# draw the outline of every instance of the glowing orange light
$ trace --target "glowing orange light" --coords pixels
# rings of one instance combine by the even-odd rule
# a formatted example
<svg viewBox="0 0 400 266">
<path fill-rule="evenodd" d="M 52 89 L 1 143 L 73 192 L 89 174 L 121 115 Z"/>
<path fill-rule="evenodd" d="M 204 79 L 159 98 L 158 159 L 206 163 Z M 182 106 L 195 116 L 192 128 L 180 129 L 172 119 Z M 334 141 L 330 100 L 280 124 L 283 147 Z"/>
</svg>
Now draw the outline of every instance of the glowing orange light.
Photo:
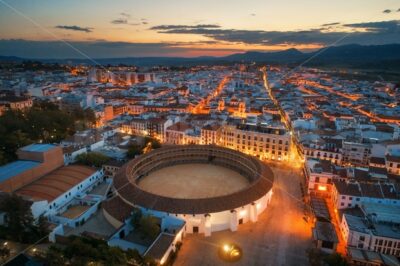
<svg viewBox="0 0 400 266">
<path fill-rule="evenodd" d="M 319 185 L 318 188 L 319 191 L 327 191 L 327 187 L 325 186 Z"/>
</svg>

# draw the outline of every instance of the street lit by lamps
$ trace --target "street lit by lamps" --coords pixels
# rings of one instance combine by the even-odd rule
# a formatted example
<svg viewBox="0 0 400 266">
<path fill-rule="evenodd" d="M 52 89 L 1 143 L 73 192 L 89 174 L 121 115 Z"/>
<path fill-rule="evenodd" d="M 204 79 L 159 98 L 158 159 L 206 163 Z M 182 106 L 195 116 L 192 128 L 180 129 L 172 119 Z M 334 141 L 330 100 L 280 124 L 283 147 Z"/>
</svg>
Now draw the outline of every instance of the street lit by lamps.
<svg viewBox="0 0 400 266">
<path fill-rule="evenodd" d="M 238 261 L 242 256 L 242 251 L 241 249 L 238 245 L 234 244 L 230 244 L 226 243 L 222 245 L 219 250 L 219 254 L 220 258 L 226 261 L 233 262 Z"/>
</svg>

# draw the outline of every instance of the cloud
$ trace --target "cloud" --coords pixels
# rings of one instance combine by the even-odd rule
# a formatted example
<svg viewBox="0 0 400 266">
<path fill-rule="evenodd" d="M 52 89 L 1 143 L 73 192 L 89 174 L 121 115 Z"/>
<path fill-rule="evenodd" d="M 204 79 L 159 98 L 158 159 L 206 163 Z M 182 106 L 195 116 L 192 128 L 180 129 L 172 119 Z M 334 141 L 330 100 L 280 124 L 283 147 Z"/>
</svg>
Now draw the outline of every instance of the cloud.
<svg viewBox="0 0 400 266">
<path fill-rule="evenodd" d="M 130 18 L 132 16 L 130 14 L 123 12 L 121 12 L 120 15 L 127 18 Z"/>
<path fill-rule="evenodd" d="M 95 40 L 91 41 L 71 41 L 68 43 L 91 58 L 106 58 L 129 57 L 164 56 L 176 56 L 199 55 L 205 55 L 225 53 L 244 52 L 240 49 L 229 49 L 209 48 L 206 47 L 193 49 L 193 45 L 200 44 L 210 44 L 214 43 L 213 41 L 197 42 L 176 42 L 154 43 L 142 43 L 120 42 L 115 42 L 100 40 Z M 83 56 L 64 43 L 56 41 L 36 41 L 20 39 L 0 39 L 0 50 L 2 55 L 11 55 L 24 58 L 39 59 L 83 58 Z"/>
<path fill-rule="evenodd" d="M 331 23 L 328 23 L 320 25 L 323 27 L 332 26 L 338 25 L 341 23 L 339 22 L 335 22 Z"/>
<path fill-rule="evenodd" d="M 147 25 L 149 23 L 146 21 L 142 21 L 143 26 L 144 25 Z"/>
<path fill-rule="evenodd" d="M 327 45 L 333 43 L 344 36 L 348 37 L 340 44 L 348 43 L 371 44 L 396 43 L 400 43 L 399 25 L 399 21 L 383 21 L 381 22 L 373 22 L 346 24 L 334 31 L 324 31 L 324 28 L 293 31 L 274 31 L 252 30 L 222 29 L 221 26 L 213 24 L 208 25 L 204 24 L 194 25 L 160 25 L 152 27 L 151 29 L 163 34 L 194 34 L 220 41 L 258 45 L 305 45 L 310 44 Z M 348 30 L 354 30 L 354 33 L 349 33 Z"/>
<path fill-rule="evenodd" d="M 251 13 L 250 16 L 256 16 L 256 14 L 255 13 Z"/>
<path fill-rule="evenodd" d="M 400 8 L 396 11 L 399 12 L 400 12 Z"/>
<path fill-rule="evenodd" d="M 381 32 L 379 33 L 386 32 L 395 32 L 400 33 L 400 20 L 393 20 L 389 21 L 369 22 L 360 23 L 346 24 L 342 26 L 353 28 L 364 29 L 371 32 Z"/>
<path fill-rule="evenodd" d="M 74 26 L 62 25 L 58 25 L 56 26 L 55 27 L 55 28 L 67 30 L 78 31 L 86 32 L 87 33 L 92 32 L 92 30 L 93 28 L 86 27 L 82 27 L 73 25 Z"/>
<path fill-rule="evenodd" d="M 182 31 L 194 29 L 209 29 L 218 28 L 222 27 L 216 24 L 198 24 L 196 25 L 160 25 L 149 28 L 152 30 L 163 31 L 178 30 L 176 31 L 182 30 Z M 160 32 L 163 33 L 169 33 L 167 32 Z"/>
<path fill-rule="evenodd" d="M 116 25 L 121 24 L 128 24 L 128 20 L 126 19 L 121 18 L 113 20 L 110 22 L 113 24 L 118 24 Z"/>
<path fill-rule="evenodd" d="M 386 9 L 381 12 L 388 14 L 392 12 L 392 10 L 388 9 Z"/>
</svg>

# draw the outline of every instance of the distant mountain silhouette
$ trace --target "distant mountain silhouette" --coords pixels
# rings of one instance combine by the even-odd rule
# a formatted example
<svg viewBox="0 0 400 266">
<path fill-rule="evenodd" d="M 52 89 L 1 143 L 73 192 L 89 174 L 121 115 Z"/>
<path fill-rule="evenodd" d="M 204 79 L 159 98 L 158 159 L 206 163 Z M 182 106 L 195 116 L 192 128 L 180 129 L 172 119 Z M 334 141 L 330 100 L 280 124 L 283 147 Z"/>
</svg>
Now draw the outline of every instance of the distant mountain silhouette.
<svg viewBox="0 0 400 266">
<path fill-rule="evenodd" d="M 374 45 L 365 46 L 361 45 L 351 44 L 352 45 L 334 46 L 316 51 L 307 53 L 292 49 L 275 52 L 258 52 L 252 51 L 234 54 L 222 57 L 205 56 L 192 58 L 174 57 L 136 57 L 114 58 L 108 58 L 94 59 L 98 62 L 105 65 L 109 64 L 113 65 L 120 64 L 144 66 L 162 65 L 173 66 L 186 66 L 200 64 L 219 64 L 241 62 L 252 62 L 270 64 L 298 64 L 313 56 L 316 56 L 304 66 L 344 67 L 375 68 L 400 69 L 400 44 Z M 49 62 L 47 63 L 93 64 L 90 60 L 84 59 L 45 59 L 39 60 L 35 59 L 36 61 Z M 30 60 L 27 58 L 22 58 L 11 56 L 0 56 L 0 62 L 20 62 L 24 60 Z"/>
<path fill-rule="evenodd" d="M 250 61 L 259 62 L 266 62 L 270 61 L 279 62 L 295 62 L 302 59 L 306 58 L 306 54 L 299 51 L 299 50 L 293 48 L 287 50 L 275 52 L 259 52 L 251 51 L 244 53 L 233 54 L 222 58 L 223 60 L 232 61 L 245 61 L 252 62 Z"/>
</svg>

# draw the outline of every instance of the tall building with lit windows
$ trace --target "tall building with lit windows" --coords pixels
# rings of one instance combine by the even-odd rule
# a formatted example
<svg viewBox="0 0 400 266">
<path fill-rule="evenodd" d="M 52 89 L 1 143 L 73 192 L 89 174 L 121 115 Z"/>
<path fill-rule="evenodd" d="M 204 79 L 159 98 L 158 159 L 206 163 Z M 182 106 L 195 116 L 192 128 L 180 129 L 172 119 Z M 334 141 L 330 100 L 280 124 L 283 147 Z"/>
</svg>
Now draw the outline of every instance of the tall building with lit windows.
<svg viewBox="0 0 400 266">
<path fill-rule="evenodd" d="M 220 136 L 219 145 L 228 148 L 234 149 L 241 152 L 255 156 L 262 160 L 268 160 L 289 161 L 291 150 L 291 137 L 288 131 L 282 127 L 277 127 L 245 124 L 231 125 L 227 124 L 222 127 Z"/>
</svg>

